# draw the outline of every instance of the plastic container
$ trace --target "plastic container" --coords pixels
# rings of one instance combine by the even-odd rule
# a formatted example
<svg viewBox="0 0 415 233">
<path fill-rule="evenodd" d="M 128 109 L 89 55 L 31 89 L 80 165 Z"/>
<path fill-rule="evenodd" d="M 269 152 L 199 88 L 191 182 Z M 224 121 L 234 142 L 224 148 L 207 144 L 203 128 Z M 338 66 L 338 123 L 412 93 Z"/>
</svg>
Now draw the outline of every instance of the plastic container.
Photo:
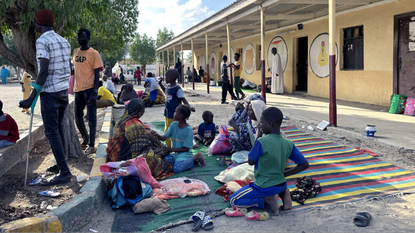
<svg viewBox="0 0 415 233">
<path fill-rule="evenodd" d="M 374 135 L 377 131 L 375 125 L 367 125 L 365 129 L 366 135 L 368 137 L 374 137 Z"/>
<path fill-rule="evenodd" d="M 78 183 L 83 181 L 87 179 L 87 176 L 85 175 L 79 175 L 81 176 L 77 176 L 77 181 Z"/>
</svg>

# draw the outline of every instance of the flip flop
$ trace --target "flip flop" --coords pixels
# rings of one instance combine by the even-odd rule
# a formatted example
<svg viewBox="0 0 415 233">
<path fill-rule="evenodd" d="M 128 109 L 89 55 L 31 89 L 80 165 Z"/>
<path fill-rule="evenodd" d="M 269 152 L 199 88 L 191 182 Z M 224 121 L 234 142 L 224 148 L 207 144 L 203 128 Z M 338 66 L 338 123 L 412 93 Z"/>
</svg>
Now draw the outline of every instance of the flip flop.
<svg viewBox="0 0 415 233">
<path fill-rule="evenodd" d="M 359 227 L 365 227 L 369 225 L 370 224 L 371 216 L 369 213 L 365 212 L 358 212 L 355 217 L 353 221 L 354 224 Z"/>
<path fill-rule="evenodd" d="M 248 220 L 262 220 L 260 221 L 266 220 L 270 217 L 269 216 L 268 212 L 259 212 L 259 213 L 255 211 L 251 211 L 246 214 L 245 213 L 245 218 Z"/>
<path fill-rule="evenodd" d="M 211 216 L 205 216 L 203 220 L 203 223 L 201 227 L 202 229 L 208 231 L 208 230 L 212 230 L 214 226 L 213 227 L 213 222 L 210 217 Z"/>
<path fill-rule="evenodd" d="M 38 184 L 42 181 L 43 178 L 40 176 L 37 177 L 32 179 L 32 182 L 28 185 L 32 186 Z"/>
<path fill-rule="evenodd" d="M 56 190 L 49 190 L 45 191 L 39 192 L 39 195 L 49 197 L 57 197 L 61 194 L 60 193 L 55 191 Z"/>
<path fill-rule="evenodd" d="M 233 208 L 226 208 L 225 210 L 225 214 L 230 217 L 238 217 L 243 216 L 248 212 L 246 208 L 239 208 L 236 206 L 231 207 Z"/>
<path fill-rule="evenodd" d="M 202 225 L 204 221 L 205 213 L 204 211 L 197 211 L 191 218 L 194 222 L 194 224 L 192 228 L 192 231 L 197 231 Z"/>
</svg>

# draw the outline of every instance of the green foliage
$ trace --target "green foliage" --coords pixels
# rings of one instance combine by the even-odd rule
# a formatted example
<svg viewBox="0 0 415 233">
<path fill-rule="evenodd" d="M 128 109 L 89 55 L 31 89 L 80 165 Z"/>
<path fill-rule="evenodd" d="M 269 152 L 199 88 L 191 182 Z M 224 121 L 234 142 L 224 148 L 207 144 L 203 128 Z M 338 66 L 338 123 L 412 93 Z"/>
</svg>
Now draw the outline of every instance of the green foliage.
<svg viewBox="0 0 415 233">
<path fill-rule="evenodd" d="M 4 35 L 4 42 L 6 46 L 14 52 L 18 51 L 16 49 L 16 48 L 15 44 L 13 40 L 13 38 L 9 33 L 8 35 Z M 0 53 L 0 66 L 6 65 L 7 66 L 11 66 L 15 68 L 19 67 L 14 63 L 8 60 L 3 56 Z"/>
<path fill-rule="evenodd" d="M 118 50 L 108 52 L 104 52 L 103 55 L 103 59 L 104 63 L 109 62 L 113 65 L 112 66 L 116 64 L 116 63 L 124 58 L 127 52 L 127 50 L 125 47 L 121 47 L 117 49 Z"/>
<path fill-rule="evenodd" d="M 158 29 L 157 37 L 156 41 L 156 45 L 157 47 L 161 45 L 174 38 L 174 34 L 173 30 L 170 30 L 170 31 L 165 27 L 162 29 Z M 169 51 L 169 60 L 170 64 L 175 64 L 175 63 L 179 57 L 181 60 L 181 56 L 180 51 L 176 51 L 174 58 L 173 55 L 173 51 Z M 163 54 L 163 63 L 166 64 L 167 64 L 167 51 L 164 51 Z M 160 53 L 157 55 L 160 56 Z"/>
<path fill-rule="evenodd" d="M 137 34 L 134 39 L 133 43 L 130 47 L 130 57 L 133 61 L 137 62 L 142 65 L 144 70 L 146 65 L 151 64 L 156 60 L 156 52 L 155 41 L 150 37 L 148 37 L 145 33 L 142 37 L 140 34 Z"/>
<path fill-rule="evenodd" d="M 193 57 L 192 52 L 188 52 L 186 56 L 188 60 L 188 63 L 192 63 L 193 61 Z"/>
<path fill-rule="evenodd" d="M 19 39 L 22 43 L 33 44 L 38 36 L 34 29 L 34 17 L 36 12 L 40 9 L 48 8 L 52 10 L 56 17 L 54 29 L 69 41 L 73 49 L 79 46 L 76 39 L 77 35 L 77 31 L 81 28 L 86 28 L 91 31 L 91 36 L 90 45 L 95 49 L 106 54 L 119 54 L 119 48 L 124 48 L 131 40 L 137 28 L 138 22 L 138 0 L 71 0 L 67 1 L 61 0 L 0 0 L 0 33 L 4 34 L 11 29 L 12 33 L 28 39 L 26 40 Z M 30 61 L 31 64 L 36 64 L 34 56 L 30 57 L 26 54 L 33 54 L 32 51 L 27 51 L 23 52 L 19 49 L 18 54 L 22 60 Z M 17 48 L 22 47 L 17 43 Z M 1 51 L 4 55 L 7 52 Z M 31 50 L 35 50 L 33 45 Z"/>
</svg>

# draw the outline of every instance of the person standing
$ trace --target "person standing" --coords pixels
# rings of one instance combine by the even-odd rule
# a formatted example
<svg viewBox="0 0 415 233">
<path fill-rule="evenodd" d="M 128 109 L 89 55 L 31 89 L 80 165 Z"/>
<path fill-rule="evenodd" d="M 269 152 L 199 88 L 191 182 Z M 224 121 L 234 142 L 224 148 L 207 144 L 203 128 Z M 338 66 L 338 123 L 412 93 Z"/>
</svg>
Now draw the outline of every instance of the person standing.
<svg viewBox="0 0 415 233">
<path fill-rule="evenodd" d="M 181 83 L 182 81 L 182 64 L 179 58 L 178 57 L 177 62 L 175 65 L 175 68 L 179 73 L 178 83 Z"/>
<path fill-rule="evenodd" d="M 36 56 L 39 73 L 35 83 L 32 84 L 33 89 L 29 98 L 20 102 L 18 107 L 25 108 L 34 107 L 40 94 L 41 108 L 41 114 L 45 130 L 45 134 L 48 139 L 57 164 L 46 169 L 47 172 L 60 173 L 49 180 L 44 180 L 40 183 L 47 186 L 60 184 L 70 182 L 72 175 L 65 159 L 64 145 L 65 141 L 62 122 L 66 108 L 68 104 L 68 93 L 70 72 L 70 59 L 71 47 L 68 41 L 53 31 L 53 26 L 55 22 L 54 12 L 48 9 L 43 9 L 36 12 L 35 17 L 35 25 L 36 29 L 41 35 L 36 41 Z"/>
<path fill-rule="evenodd" d="M 204 74 L 205 74 L 203 69 L 201 65 L 199 71 L 199 76 L 201 80 L 202 83 L 204 78 Z"/>
<path fill-rule="evenodd" d="M 119 69 L 120 73 L 119 76 L 121 83 L 125 82 L 125 77 L 123 73 L 123 67 L 122 69 L 121 65 L 119 65 Z"/>
<path fill-rule="evenodd" d="M 142 77 L 141 71 L 139 66 L 138 65 L 136 72 L 135 70 L 134 78 L 136 82 L 137 85 L 141 85 L 141 75 Z"/>
<path fill-rule="evenodd" d="M 277 54 L 277 49 L 274 47 L 271 52 L 274 55 L 272 65 L 273 66 L 269 67 L 268 71 L 270 71 L 272 75 L 271 84 L 271 93 L 278 94 L 282 94 L 284 91 L 284 84 L 283 71 L 281 63 L 281 59 L 278 53 Z"/>
<path fill-rule="evenodd" d="M 233 100 L 235 100 L 237 99 L 233 91 L 233 88 L 229 81 L 228 70 L 229 65 L 226 65 L 227 60 L 227 56 L 225 55 L 223 55 L 221 65 L 221 72 L 222 90 L 222 99 L 221 104 L 229 104 L 226 101 L 227 91 L 231 96 Z"/>
<path fill-rule="evenodd" d="M 235 69 L 234 72 L 234 82 L 236 95 L 238 99 L 243 99 L 245 98 L 245 94 L 242 91 L 240 87 L 240 77 L 241 65 L 239 59 L 240 59 L 240 55 L 239 53 L 235 53 L 234 57 L 235 61 L 235 63 L 231 63 L 231 66 Z M 239 94 L 241 94 L 241 98 L 239 98 Z"/>
<path fill-rule="evenodd" d="M 2 84 L 6 84 L 7 80 L 7 79 L 10 75 L 10 71 L 3 66 L 0 73 L 1 78 L 2 82 Z"/>
<path fill-rule="evenodd" d="M 32 82 L 31 77 L 27 72 L 24 72 L 23 75 L 22 79 L 20 83 L 22 85 L 23 99 L 24 100 L 30 97 L 31 91 L 31 87 L 30 87 Z M 22 112 L 29 113 L 29 108 L 26 108 L 22 110 Z"/>
<path fill-rule="evenodd" d="M 98 52 L 91 47 L 89 47 L 90 31 L 86 29 L 82 28 L 78 32 L 78 42 L 81 47 L 77 48 L 73 51 L 73 56 L 75 68 L 75 84 L 74 88 L 75 96 L 75 121 L 78 129 L 82 136 L 83 141 L 81 145 L 81 148 L 85 149 L 85 154 L 91 154 L 96 152 L 95 143 L 95 138 L 97 123 L 96 114 L 97 116 L 97 111 L 96 102 L 98 93 L 100 69 L 103 66 Z M 90 130 L 88 136 L 84 121 L 84 112 L 85 106 L 87 109 L 87 118 Z"/>
</svg>

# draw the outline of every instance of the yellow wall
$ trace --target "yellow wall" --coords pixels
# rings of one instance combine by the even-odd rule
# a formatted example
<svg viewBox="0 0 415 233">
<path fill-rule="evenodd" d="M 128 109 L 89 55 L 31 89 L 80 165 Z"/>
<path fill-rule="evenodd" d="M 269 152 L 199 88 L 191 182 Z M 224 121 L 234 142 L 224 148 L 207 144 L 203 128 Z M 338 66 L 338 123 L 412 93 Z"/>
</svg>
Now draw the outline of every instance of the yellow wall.
<svg viewBox="0 0 415 233">
<path fill-rule="evenodd" d="M 393 47 L 394 25 L 394 16 L 397 15 L 415 11 L 415 5 L 413 0 L 402 0 L 400 1 L 366 9 L 355 12 L 337 16 L 336 29 L 336 40 L 339 50 L 339 60 L 336 68 L 337 72 L 336 80 L 337 84 L 337 98 L 342 100 L 388 106 L 390 97 L 393 92 Z M 304 24 L 304 29 L 302 30 L 280 35 L 285 40 L 289 54 L 288 59 L 287 67 L 284 73 L 284 88 L 285 92 L 290 93 L 294 92 L 297 80 L 296 73 L 296 55 L 297 39 L 301 37 L 308 36 L 308 49 L 310 49 L 311 44 L 315 37 L 322 33 L 328 33 L 328 18 L 315 22 Z M 364 70 L 354 71 L 345 71 L 341 69 L 342 59 L 342 46 L 343 28 L 363 25 L 364 29 Z M 329 78 L 318 78 L 309 67 L 308 71 L 308 94 L 315 96 L 329 98 Z M 241 40 L 231 41 L 231 45 L 236 53 L 238 48 L 244 48 L 249 42 L 255 46 L 260 43 L 260 36 L 258 35 Z M 256 70 L 249 76 L 243 69 L 241 73 L 241 78 L 246 79 L 258 85 L 261 83 L 260 70 Z M 209 48 L 209 56 L 213 50 L 216 54 L 219 61 L 220 59 L 219 54 L 226 54 L 228 44 L 224 43 L 220 49 L 218 44 Z M 267 52 L 269 44 L 278 32 L 278 31 L 266 34 L 265 41 L 265 52 Z M 195 57 L 205 53 L 205 49 L 195 50 Z M 220 73 L 218 69 L 214 78 L 218 81 Z M 291 31 L 295 26 L 291 29 L 284 29 L 279 32 Z M 266 77 L 271 77 L 270 73 L 266 71 Z M 266 69 L 268 69 L 268 65 L 266 60 Z"/>
</svg>

